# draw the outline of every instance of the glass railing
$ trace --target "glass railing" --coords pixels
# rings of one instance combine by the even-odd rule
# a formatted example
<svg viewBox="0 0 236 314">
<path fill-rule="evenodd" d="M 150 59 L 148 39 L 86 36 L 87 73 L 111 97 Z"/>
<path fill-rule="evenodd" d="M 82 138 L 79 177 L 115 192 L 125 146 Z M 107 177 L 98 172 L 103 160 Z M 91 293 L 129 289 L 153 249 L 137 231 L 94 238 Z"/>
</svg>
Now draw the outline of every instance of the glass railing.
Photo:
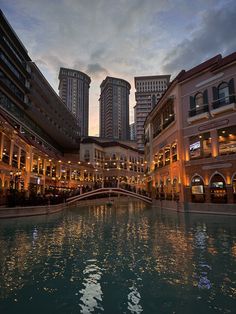
<svg viewBox="0 0 236 314">
<path fill-rule="evenodd" d="M 175 120 L 175 115 L 174 114 L 168 118 L 167 117 L 167 121 L 166 119 L 165 122 L 163 124 L 163 129 L 164 129 L 169 125 Z"/>
<path fill-rule="evenodd" d="M 199 107 L 194 108 L 189 111 L 189 117 L 193 117 L 200 114 L 207 112 L 209 112 L 209 106 L 210 105 L 207 104 L 203 105 Z"/>
<path fill-rule="evenodd" d="M 214 101 L 213 101 L 212 105 L 212 109 L 216 109 L 230 104 L 235 102 L 235 95 L 233 94 L 231 95 L 230 95 L 226 97 L 218 99 Z"/>
</svg>

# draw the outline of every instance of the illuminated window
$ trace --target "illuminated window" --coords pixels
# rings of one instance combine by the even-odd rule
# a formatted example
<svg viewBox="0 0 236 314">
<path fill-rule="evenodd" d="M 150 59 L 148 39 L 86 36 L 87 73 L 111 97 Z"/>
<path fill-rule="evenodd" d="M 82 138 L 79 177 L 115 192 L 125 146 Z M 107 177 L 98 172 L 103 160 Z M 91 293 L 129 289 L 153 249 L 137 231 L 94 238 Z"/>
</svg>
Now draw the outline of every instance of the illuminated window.
<svg viewBox="0 0 236 314">
<path fill-rule="evenodd" d="M 194 177 L 191 182 L 191 194 L 192 202 L 204 202 L 205 200 L 204 182 L 200 176 L 194 176 Z"/>
<path fill-rule="evenodd" d="M 220 155 L 231 154 L 236 153 L 236 126 L 233 126 L 229 127 L 218 130 L 219 153 Z"/>
<path fill-rule="evenodd" d="M 211 201 L 214 203 L 227 203 L 227 194 L 225 181 L 223 177 L 219 174 L 215 174 L 212 178 L 210 184 Z"/>
<path fill-rule="evenodd" d="M 194 136 L 189 139 L 189 143 L 190 159 L 194 159 L 207 157 L 211 156 L 211 140 L 210 133 L 208 132 L 206 133 L 204 133 L 197 136 Z"/>
</svg>

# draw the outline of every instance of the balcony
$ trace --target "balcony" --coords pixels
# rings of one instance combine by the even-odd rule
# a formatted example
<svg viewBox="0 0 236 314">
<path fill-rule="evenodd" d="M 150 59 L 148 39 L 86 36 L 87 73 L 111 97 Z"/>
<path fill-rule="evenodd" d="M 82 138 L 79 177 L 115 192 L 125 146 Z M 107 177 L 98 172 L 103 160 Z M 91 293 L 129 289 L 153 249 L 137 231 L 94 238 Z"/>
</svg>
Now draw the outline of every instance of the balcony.
<svg viewBox="0 0 236 314">
<path fill-rule="evenodd" d="M 228 111 L 232 111 L 236 110 L 235 97 L 235 95 L 234 94 L 227 97 L 223 98 L 217 100 L 212 103 L 212 108 L 211 112 L 212 116 Z"/>
<path fill-rule="evenodd" d="M 171 115 L 167 118 L 165 120 L 163 124 L 163 129 L 164 129 L 170 125 L 175 119 L 175 115 L 173 114 Z"/>
<path fill-rule="evenodd" d="M 189 112 L 189 116 L 187 120 L 188 123 L 190 124 L 196 121 L 204 119 L 208 119 L 209 117 L 209 108 L 208 104 L 206 104 L 201 106 L 190 110 Z"/>
</svg>

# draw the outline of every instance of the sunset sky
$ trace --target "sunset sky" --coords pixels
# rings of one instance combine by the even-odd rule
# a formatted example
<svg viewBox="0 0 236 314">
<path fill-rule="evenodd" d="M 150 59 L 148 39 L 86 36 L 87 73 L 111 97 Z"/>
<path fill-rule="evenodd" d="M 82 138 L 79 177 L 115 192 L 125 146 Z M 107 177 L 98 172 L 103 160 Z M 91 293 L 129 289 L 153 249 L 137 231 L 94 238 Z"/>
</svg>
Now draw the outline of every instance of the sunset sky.
<svg viewBox="0 0 236 314">
<path fill-rule="evenodd" d="M 133 122 L 134 90 L 134 76 L 165 74 L 172 74 L 172 78 L 182 69 L 187 69 L 219 53 L 226 55 L 236 50 L 236 38 L 235 34 L 236 18 L 236 0 L 195 0 L 177 0 L 173 1 L 163 0 L 25 0 L 0 0 L 0 6 L 12 26 L 26 47 L 32 60 L 36 63 L 55 90 L 58 92 L 58 75 L 60 66 L 71 68 L 85 72 L 91 77 L 90 98 L 90 135 L 98 135 L 99 117 L 99 106 L 100 84 L 107 75 L 118 77 L 129 81 L 132 87 L 130 99 L 130 122 Z"/>
</svg>

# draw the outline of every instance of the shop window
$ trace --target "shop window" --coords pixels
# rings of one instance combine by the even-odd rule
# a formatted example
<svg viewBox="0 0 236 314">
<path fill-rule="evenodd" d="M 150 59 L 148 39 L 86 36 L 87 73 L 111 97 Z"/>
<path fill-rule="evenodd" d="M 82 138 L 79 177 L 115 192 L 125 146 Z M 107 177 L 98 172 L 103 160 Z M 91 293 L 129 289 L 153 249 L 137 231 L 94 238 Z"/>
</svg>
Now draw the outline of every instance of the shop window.
<svg viewBox="0 0 236 314">
<path fill-rule="evenodd" d="M 210 133 L 208 132 L 206 133 L 204 133 L 197 136 L 190 137 L 189 142 L 190 159 L 194 159 L 201 158 L 210 157 L 211 155 L 211 140 Z"/>
<path fill-rule="evenodd" d="M 219 130 L 218 131 L 219 152 L 220 155 L 231 154 L 236 153 L 236 126 L 232 126 L 232 127 L 223 128 Z"/>
<path fill-rule="evenodd" d="M 204 182 L 200 176 L 196 176 L 192 179 L 191 184 L 191 196 L 192 202 L 204 202 L 205 200 Z"/>
<path fill-rule="evenodd" d="M 177 160 L 177 143 L 173 143 L 175 144 L 172 144 L 171 151 L 172 158 L 172 162 L 176 162 Z"/>
<path fill-rule="evenodd" d="M 170 163 L 170 147 L 166 147 L 165 150 L 165 165 L 169 165 Z"/>
<path fill-rule="evenodd" d="M 227 203 L 227 193 L 226 188 L 225 181 L 221 175 L 219 174 L 215 174 L 212 178 L 210 184 L 211 201 L 214 203 Z"/>
</svg>

